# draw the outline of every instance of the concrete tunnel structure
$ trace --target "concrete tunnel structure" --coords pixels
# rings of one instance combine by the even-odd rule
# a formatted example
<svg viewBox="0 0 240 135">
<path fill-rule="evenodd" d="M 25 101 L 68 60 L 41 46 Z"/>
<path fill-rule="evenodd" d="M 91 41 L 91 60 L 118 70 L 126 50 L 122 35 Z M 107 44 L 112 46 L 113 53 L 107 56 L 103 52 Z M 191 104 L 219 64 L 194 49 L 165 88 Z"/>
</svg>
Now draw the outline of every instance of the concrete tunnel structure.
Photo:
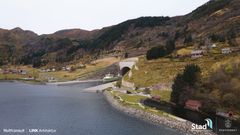
<svg viewBox="0 0 240 135">
<path fill-rule="evenodd" d="M 135 64 L 136 66 L 136 62 L 137 63 L 139 59 L 136 57 L 132 58 L 129 58 L 119 62 L 120 74 L 121 75 L 123 76 L 128 72 L 134 67 Z"/>
</svg>

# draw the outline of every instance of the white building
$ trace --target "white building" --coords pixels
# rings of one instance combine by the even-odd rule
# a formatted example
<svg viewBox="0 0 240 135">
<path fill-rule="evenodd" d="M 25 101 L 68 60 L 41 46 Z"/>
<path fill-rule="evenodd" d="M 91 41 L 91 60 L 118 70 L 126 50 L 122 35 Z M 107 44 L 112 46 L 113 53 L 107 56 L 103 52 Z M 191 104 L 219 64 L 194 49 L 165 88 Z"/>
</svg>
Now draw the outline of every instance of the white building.
<svg viewBox="0 0 240 135">
<path fill-rule="evenodd" d="M 222 50 L 222 54 L 228 54 L 232 52 L 230 48 L 223 48 Z"/>
<path fill-rule="evenodd" d="M 194 50 L 196 51 L 192 51 L 191 54 L 191 58 L 199 58 L 203 56 L 204 55 L 204 51 L 202 50 Z"/>
</svg>

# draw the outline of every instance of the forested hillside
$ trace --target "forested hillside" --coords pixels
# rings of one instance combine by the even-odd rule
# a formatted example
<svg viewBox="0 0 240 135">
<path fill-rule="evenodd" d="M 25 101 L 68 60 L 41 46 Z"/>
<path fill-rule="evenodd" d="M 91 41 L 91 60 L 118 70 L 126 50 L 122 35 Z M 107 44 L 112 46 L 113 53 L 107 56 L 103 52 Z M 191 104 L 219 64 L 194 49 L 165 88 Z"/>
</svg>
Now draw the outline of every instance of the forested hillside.
<svg viewBox="0 0 240 135">
<path fill-rule="evenodd" d="M 74 61 L 80 61 L 87 58 L 91 61 L 97 57 L 109 55 L 116 56 L 121 56 L 126 53 L 130 56 L 138 56 L 146 53 L 146 51 L 155 46 L 168 46 L 170 43 L 175 45 L 174 49 L 190 46 L 197 46 L 199 47 L 216 42 L 221 42 L 230 46 L 239 46 L 240 40 L 239 34 L 240 32 L 240 4 L 239 0 L 212 0 L 186 15 L 174 17 L 142 17 L 135 19 L 126 21 L 116 25 L 104 28 L 99 30 L 89 31 L 78 29 L 62 30 L 52 34 L 44 35 L 36 35 L 35 33 L 28 31 L 24 31 L 19 28 L 11 30 L 0 30 L 0 65 L 11 64 L 33 64 L 38 67 L 51 63 L 64 63 Z"/>
</svg>

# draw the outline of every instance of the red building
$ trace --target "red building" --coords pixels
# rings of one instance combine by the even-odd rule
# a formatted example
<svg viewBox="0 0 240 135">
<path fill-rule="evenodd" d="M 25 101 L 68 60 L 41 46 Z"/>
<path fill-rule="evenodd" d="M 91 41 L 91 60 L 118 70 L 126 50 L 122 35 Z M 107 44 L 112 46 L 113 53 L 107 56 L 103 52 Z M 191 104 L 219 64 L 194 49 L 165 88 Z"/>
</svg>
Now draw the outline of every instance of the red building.
<svg viewBox="0 0 240 135">
<path fill-rule="evenodd" d="M 152 99 L 158 101 L 162 100 L 161 99 L 160 96 L 153 96 Z"/>
<path fill-rule="evenodd" d="M 194 110 L 198 111 L 201 106 L 202 106 L 202 103 L 200 101 L 196 100 L 187 100 L 185 103 L 185 108 L 192 110 Z"/>
</svg>

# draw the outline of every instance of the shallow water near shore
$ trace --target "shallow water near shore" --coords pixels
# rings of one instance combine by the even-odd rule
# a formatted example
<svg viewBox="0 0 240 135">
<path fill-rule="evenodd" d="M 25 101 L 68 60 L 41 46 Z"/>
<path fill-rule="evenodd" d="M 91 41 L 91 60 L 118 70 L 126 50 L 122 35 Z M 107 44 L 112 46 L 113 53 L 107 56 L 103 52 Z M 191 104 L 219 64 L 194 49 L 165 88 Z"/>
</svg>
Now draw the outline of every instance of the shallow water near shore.
<svg viewBox="0 0 240 135">
<path fill-rule="evenodd" d="M 4 133 L 2 129 L 25 129 L 25 134 L 29 133 L 29 128 L 30 129 L 53 129 L 57 131 L 54 133 L 30 133 L 31 134 L 37 134 L 76 135 L 74 134 L 83 135 L 158 135 L 175 135 L 182 134 L 177 131 L 164 126 L 159 126 L 151 124 L 123 114 L 112 108 L 104 98 L 101 93 L 85 93 L 81 91 L 82 89 L 96 85 L 96 83 L 90 83 L 78 85 L 66 86 L 35 85 L 26 84 L 22 83 L 0 82 L 0 134 L 12 134 L 10 133 Z"/>
</svg>

